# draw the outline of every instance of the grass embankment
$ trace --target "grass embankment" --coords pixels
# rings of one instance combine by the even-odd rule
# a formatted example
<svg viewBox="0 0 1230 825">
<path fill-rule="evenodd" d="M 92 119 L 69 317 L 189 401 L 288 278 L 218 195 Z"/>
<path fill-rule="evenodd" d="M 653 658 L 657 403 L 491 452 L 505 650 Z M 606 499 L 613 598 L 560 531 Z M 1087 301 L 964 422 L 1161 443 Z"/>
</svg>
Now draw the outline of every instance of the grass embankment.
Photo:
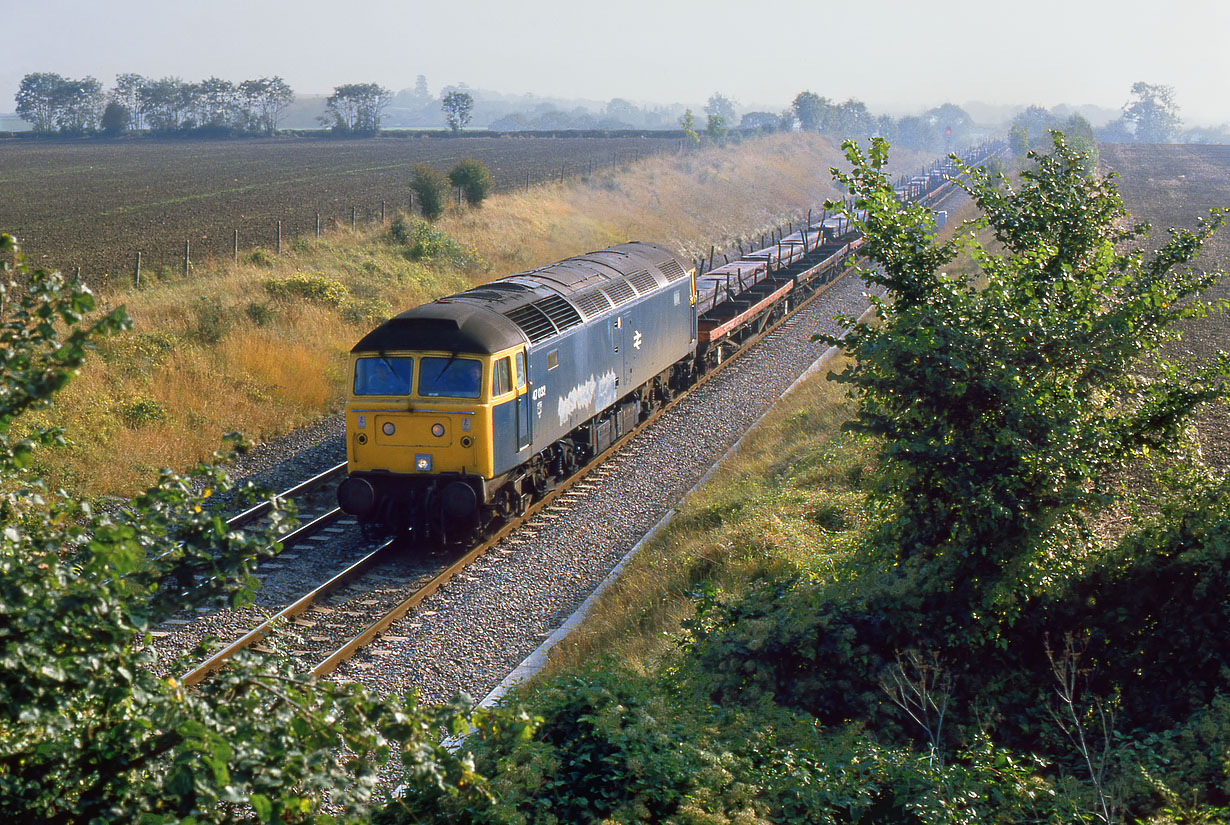
<svg viewBox="0 0 1230 825">
<path fill-rule="evenodd" d="M 43 477 L 87 495 L 127 495 L 147 484 L 159 466 L 182 468 L 210 455 L 225 432 L 237 430 L 256 440 L 273 437 L 336 410 L 343 392 L 346 351 L 363 333 L 390 314 L 489 279 L 631 239 L 656 241 L 693 256 L 755 237 L 834 194 L 828 170 L 843 161 L 830 142 L 813 135 L 777 136 L 672 157 L 658 156 L 575 183 L 495 196 L 477 210 L 454 209 L 434 225 L 441 234 L 421 231 L 401 243 L 390 238 L 387 226 L 333 231 L 318 240 L 298 239 L 281 255 L 258 249 L 238 262 L 203 262 L 188 279 L 167 271 L 148 278 L 140 289 L 114 289 L 103 296 L 105 306 L 125 305 L 136 323 L 133 332 L 110 340 L 56 404 L 54 416 L 28 422 L 65 427 L 67 447 L 40 456 Z M 931 159 L 900 152 L 896 164 L 904 172 Z"/>
</svg>

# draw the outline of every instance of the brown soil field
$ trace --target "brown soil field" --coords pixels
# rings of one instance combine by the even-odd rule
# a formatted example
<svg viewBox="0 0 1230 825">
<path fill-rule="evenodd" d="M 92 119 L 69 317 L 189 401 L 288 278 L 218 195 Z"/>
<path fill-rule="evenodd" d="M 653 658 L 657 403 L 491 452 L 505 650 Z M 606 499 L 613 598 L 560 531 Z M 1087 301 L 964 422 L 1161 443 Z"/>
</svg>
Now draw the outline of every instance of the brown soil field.
<svg viewBox="0 0 1230 825">
<path fill-rule="evenodd" d="M 1154 231 L 1149 248 L 1154 248 L 1165 239 L 1164 231 L 1170 227 L 1194 227 L 1198 216 L 1207 216 L 1209 208 L 1230 206 L 1230 145 L 1209 145 L 1103 144 L 1100 148 L 1103 170 L 1118 172 L 1120 193 L 1135 220 L 1149 221 Z M 1191 322 L 1184 327 L 1182 340 L 1169 352 L 1172 356 L 1188 354 L 1201 358 L 1214 357 L 1230 348 L 1230 312 L 1222 312 Z M 1201 448 L 1207 462 L 1230 469 L 1230 413 L 1225 406 L 1205 412 L 1200 419 L 1198 427 Z M 1223 228 L 1211 238 L 1197 262 L 1205 271 L 1230 269 L 1230 228 Z M 1230 277 L 1225 276 L 1205 294 L 1209 300 L 1230 299 Z"/>
<path fill-rule="evenodd" d="M 114 279 L 131 277 L 139 250 L 144 271 L 181 267 L 185 241 L 190 241 L 192 261 L 231 257 L 234 230 L 238 230 L 241 250 L 276 245 L 276 221 L 281 220 L 284 241 L 314 232 L 317 212 L 324 228 L 334 222 L 349 224 L 353 207 L 360 221 L 378 220 L 383 200 L 387 216 L 408 205 L 410 172 L 415 163 L 425 162 L 446 171 L 463 157 L 479 157 L 490 169 L 499 190 L 525 186 L 527 178 L 537 183 L 595 171 L 657 152 L 677 150 L 677 138 L 553 138 L 531 137 L 459 138 L 398 136 L 375 139 L 338 140 L 289 137 L 255 140 L 0 141 L 0 230 L 17 236 L 31 264 L 71 271 L 81 266 L 82 277 L 95 286 L 106 272 Z"/>
</svg>

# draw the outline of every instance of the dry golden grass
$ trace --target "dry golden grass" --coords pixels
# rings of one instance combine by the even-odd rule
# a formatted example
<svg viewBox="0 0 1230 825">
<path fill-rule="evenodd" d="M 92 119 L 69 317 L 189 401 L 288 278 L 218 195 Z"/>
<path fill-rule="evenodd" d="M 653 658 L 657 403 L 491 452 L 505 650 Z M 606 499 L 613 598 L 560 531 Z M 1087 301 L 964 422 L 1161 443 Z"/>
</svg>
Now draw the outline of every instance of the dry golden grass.
<svg viewBox="0 0 1230 825">
<path fill-rule="evenodd" d="M 834 193 L 828 169 L 843 162 L 839 152 L 823 138 L 807 135 L 779 135 L 677 156 L 657 156 L 587 180 L 491 197 L 479 210 L 454 208 L 436 224 L 469 251 L 472 262 L 464 266 L 431 266 L 409 260 L 381 227 L 330 230 L 320 240 L 298 239 L 280 256 L 261 249 L 240 260 L 199 267 L 188 280 L 171 273 L 148 278 L 140 290 L 113 290 L 103 296 L 104 306 L 125 305 L 136 324 L 133 332 L 104 343 L 102 358 L 94 358 L 49 414 L 26 423 L 56 423 L 64 427 L 71 447 L 42 455 L 40 468 L 53 483 L 68 484 L 83 494 L 130 494 L 149 482 L 160 465 L 182 468 L 211 455 L 226 431 L 237 430 L 257 440 L 273 437 L 335 410 L 342 396 L 347 350 L 364 332 L 391 314 L 482 281 L 631 239 L 656 241 L 692 257 L 752 238 L 815 207 Z M 327 297 L 276 294 L 266 284 L 299 276 L 334 285 Z M 910 171 L 930 159 L 898 152 L 897 168 Z"/>
<path fill-rule="evenodd" d="M 672 522 L 630 562 L 617 582 L 606 590 L 585 622 L 552 652 L 547 675 L 608 655 L 634 668 L 645 668 L 676 645 L 681 621 L 693 614 L 689 593 L 703 581 L 714 583 L 724 595 L 740 589 L 763 574 L 793 569 L 820 576 L 830 573 L 866 524 L 861 471 L 867 460 L 865 443 L 838 437 L 840 425 L 850 417 L 853 407 L 842 386 L 827 381 L 824 369 L 783 398 L 745 438 L 738 452 L 721 464 L 709 482 L 685 499 Z M 840 371 L 845 361 L 837 361 L 830 368 Z"/>
</svg>

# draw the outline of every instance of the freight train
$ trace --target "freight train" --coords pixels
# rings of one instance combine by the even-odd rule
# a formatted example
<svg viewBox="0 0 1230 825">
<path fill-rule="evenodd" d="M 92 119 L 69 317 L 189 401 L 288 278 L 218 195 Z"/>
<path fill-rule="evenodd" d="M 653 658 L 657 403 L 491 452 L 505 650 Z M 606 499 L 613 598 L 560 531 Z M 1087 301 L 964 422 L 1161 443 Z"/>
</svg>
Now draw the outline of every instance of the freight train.
<svg viewBox="0 0 1230 825">
<path fill-rule="evenodd" d="M 566 479 L 743 345 L 835 279 L 862 242 L 853 223 L 827 213 L 772 236 L 719 266 L 686 260 L 656 243 L 629 242 L 494 281 L 407 311 L 378 326 L 353 346 L 345 418 L 348 476 L 338 488 L 339 507 L 348 514 L 422 542 L 460 543 L 482 536 Z M 942 163 L 896 185 L 900 198 L 933 205 L 945 195 L 955 168 Z"/>
</svg>

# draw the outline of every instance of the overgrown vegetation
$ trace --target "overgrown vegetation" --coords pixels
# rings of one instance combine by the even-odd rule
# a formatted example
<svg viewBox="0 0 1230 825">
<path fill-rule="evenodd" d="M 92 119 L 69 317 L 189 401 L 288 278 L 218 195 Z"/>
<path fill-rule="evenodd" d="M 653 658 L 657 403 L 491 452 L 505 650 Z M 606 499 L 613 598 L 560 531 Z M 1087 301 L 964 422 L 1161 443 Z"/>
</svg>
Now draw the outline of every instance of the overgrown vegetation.
<svg viewBox="0 0 1230 825">
<path fill-rule="evenodd" d="M 501 792 L 495 805 L 468 794 L 441 800 L 435 821 L 504 822 L 1219 822 L 1230 818 L 1230 666 L 1221 630 L 1230 619 L 1230 486 L 1186 450 L 1183 425 L 1202 401 L 1225 396 L 1230 360 L 1183 366 L 1160 363 L 1156 354 L 1176 322 L 1204 311 L 1195 296 L 1217 276 L 1186 267 L 1223 218 L 1218 212 L 1194 231 L 1175 230 L 1157 254 L 1134 249 L 1144 227 L 1129 226 L 1113 182 L 1088 174 L 1085 159 L 1057 138 L 1050 153 L 1034 158 L 1016 190 L 978 169 L 964 185 L 985 216 L 949 242 L 935 240 L 930 213 L 897 204 L 882 172 L 887 146 L 875 141 L 868 156 L 848 145 L 853 171 L 838 177 L 865 218 L 868 250 L 878 268 L 865 276 L 889 288 L 876 326 L 859 326 L 844 345 L 858 359 L 839 376 L 860 402 L 852 430 L 831 452 L 874 457 L 874 471 L 854 472 L 849 457 L 823 479 L 839 496 L 804 507 L 815 448 L 780 445 L 761 482 L 739 481 L 718 499 L 687 508 L 641 566 L 695 593 L 681 648 L 648 647 L 638 669 L 612 659 L 567 670 L 529 692 L 530 709 L 545 719 L 531 745 L 507 751 L 476 746 L 477 766 Z M 669 627 L 678 613 L 669 592 L 613 610 L 627 629 Z M 1135 524 L 1115 536 L 1093 529 L 1099 516 L 1127 507 Z M 716 532 L 703 552 L 680 545 L 687 530 Z M 723 595 L 731 565 L 751 577 L 751 586 Z M 841 541 L 842 526 L 869 520 L 853 541 Z M 616 627 L 595 644 L 625 649 Z M 968 276 L 950 273 L 957 255 L 972 261 Z M 994 237 L 997 255 L 975 240 L 979 231 Z M 415 822 L 433 815 L 409 802 Z"/>
<path fill-rule="evenodd" d="M 62 437 L 54 426 L 15 439 L 11 424 L 27 410 L 48 407 L 78 369 L 99 336 L 120 332 L 131 323 L 121 309 L 106 314 L 86 329 L 79 322 L 95 306 L 88 290 L 45 271 L 27 273 L 10 235 L 0 235 L 0 253 L 15 255 L 22 286 L 12 281 L 0 294 L 0 617 L 0 814 L 12 822 L 367 822 L 376 803 L 377 769 L 391 758 L 401 761 L 410 787 L 425 793 L 462 786 L 473 792 L 483 779 L 439 744 L 440 727 L 460 730 L 477 722 L 480 735 L 515 739 L 530 729 L 528 720 L 515 714 L 472 714 L 467 700 L 442 708 L 422 707 L 413 696 L 385 697 L 308 678 L 289 660 L 248 655 L 196 690 L 154 672 L 183 673 L 202 652 L 172 662 L 154 662 L 149 630 L 176 612 L 224 599 L 243 602 L 257 585 L 250 575 L 256 559 L 277 551 L 275 540 L 288 518 L 275 499 L 272 526 L 257 535 L 228 531 L 207 500 L 232 487 L 220 470 L 203 465 L 184 478 L 165 470 L 154 487 L 110 513 L 99 512 L 64 493 L 50 490 L 31 469 L 36 453 Z M 235 492 L 248 502 L 268 495 L 246 485 Z"/>
</svg>

